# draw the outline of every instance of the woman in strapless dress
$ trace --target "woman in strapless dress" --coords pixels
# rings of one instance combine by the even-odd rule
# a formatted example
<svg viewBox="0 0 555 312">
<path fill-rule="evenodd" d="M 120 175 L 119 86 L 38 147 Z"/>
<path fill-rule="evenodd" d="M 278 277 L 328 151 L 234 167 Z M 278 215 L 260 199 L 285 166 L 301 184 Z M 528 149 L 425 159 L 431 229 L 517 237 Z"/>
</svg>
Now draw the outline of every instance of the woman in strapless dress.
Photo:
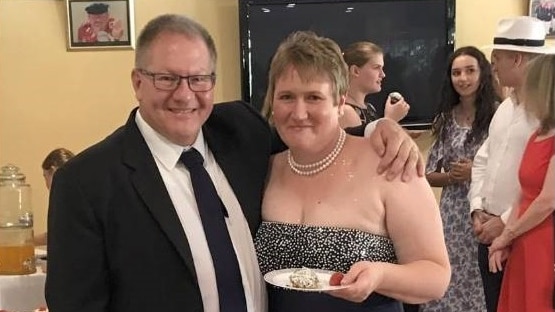
<svg viewBox="0 0 555 312">
<path fill-rule="evenodd" d="M 258 230 L 255 243 L 262 272 L 303 267 L 328 270 L 345 273 L 341 283 L 347 288 L 322 292 L 302 292 L 268 285 L 269 307 L 270 312 L 320 311 L 347 311 L 402 312 L 402 302 L 421 303 L 443 296 L 449 282 L 450 271 L 439 212 L 433 193 L 424 178 L 415 178 L 406 183 L 399 180 L 388 181 L 384 175 L 376 173 L 380 156 L 369 147 L 368 139 L 347 135 L 339 126 L 339 118 L 343 111 L 347 86 L 347 69 L 338 46 L 331 39 L 320 37 L 310 32 L 298 32 L 291 35 L 279 46 L 271 64 L 268 90 L 265 104 L 271 112 L 271 120 L 289 150 L 276 155 L 273 159 L 262 206 L 263 223 Z"/>
</svg>

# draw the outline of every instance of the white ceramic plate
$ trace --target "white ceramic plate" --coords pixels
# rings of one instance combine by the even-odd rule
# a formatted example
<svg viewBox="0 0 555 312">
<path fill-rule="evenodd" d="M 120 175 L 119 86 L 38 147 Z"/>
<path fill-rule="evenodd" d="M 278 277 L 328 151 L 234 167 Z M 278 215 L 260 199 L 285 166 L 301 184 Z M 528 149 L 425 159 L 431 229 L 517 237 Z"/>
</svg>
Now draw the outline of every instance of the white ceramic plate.
<svg viewBox="0 0 555 312">
<path fill-rule="evenodd" d="M 317 292 L 333 290 L 342 289 L 348 287 L 348 285 L 338 286 L 329 286 L 329 280 L 334 271 L 325 270 L 319 269 L 311 269 L 317 276 L 320 282 L 320 288 L 310 289 L 293 287 L 289 280 L 289 276 L 295 271 L 300 269 L 298 268 L 291 268 L 289 269 L 285 269 L 272 271 L 265 274 L 264 277 L 265 281 L 272 285 L 292 290 L 304 291 L 309 292 Z"/>
</svg>

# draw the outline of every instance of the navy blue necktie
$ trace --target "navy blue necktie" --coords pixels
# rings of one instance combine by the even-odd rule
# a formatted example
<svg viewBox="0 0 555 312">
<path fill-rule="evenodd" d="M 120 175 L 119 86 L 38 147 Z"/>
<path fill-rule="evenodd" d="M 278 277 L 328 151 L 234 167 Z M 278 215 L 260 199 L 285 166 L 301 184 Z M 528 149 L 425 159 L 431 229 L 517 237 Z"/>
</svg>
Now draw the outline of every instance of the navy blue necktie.
<svg viewBox="0 0 555 312">
<path fill-rule="evenodd" d="M 182 153 L 180 160 L 189 170 L 196 201 L 207 241 L 213 262 L 216 276 L 219 299 L 220 312 L 245 312 L 247 311 L 244 291 L 238 261 L 229 234 L 225 220 L 227 216 L 226 209 L 218 195 L 213 183 L 203 165 L 203 157 L 196 149 L 192 148 Z"/>
</svg>

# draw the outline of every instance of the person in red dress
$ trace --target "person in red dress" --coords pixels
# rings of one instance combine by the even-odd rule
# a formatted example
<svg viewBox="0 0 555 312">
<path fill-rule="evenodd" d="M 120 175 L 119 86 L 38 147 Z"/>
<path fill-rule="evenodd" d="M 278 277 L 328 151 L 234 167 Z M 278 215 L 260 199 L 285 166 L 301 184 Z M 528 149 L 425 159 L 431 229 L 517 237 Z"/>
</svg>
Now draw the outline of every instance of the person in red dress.
<svg viewBox="0 0 555 312">
<path fill-rule="evenodd" d="M 555 83 L 555 55 L 542 55 L 534 59 L 530 64 L 524 89 L 525 102 L 524 106 L 530 118 L 537 118 L 541 126 L 530 137 L 522 159 L 519 171 L 519 179 L 521 186 L 521 192 L 518 204 L 512 211 L 506 226 L 501 235 L 494 240 L 490 247 L 490 271 L 495 272 L 503 269 L 503 261 L 507 258 L 497 312 L 553 312 L 554 260 L 554 244 L 553 213 L 555 209 Z"/>
<path fill-rule="evenodd" d="M 121 40 L 124 33 L 121 20 L 111 17 L 108 11 L 109 5 L 102 3 L 94 3 L 84 8 L 88 15 L 88 18 L 82 23 L 78 29 L 78 42 L 88 42 L 92 43 L 97 42 L 102 42 L 117 41 Z"/>
</svg>

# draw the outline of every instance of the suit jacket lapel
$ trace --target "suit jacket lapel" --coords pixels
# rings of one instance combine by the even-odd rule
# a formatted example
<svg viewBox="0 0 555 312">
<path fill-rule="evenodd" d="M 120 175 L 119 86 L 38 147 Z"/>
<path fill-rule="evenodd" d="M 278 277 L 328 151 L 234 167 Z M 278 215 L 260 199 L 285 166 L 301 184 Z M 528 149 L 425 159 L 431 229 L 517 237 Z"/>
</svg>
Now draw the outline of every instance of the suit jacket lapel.
<svg viewBox="0 0 555 312">
<path fill-rule="evenodd" d="M 241 206 L 243 213 L 246 218 L 252 233 L 257 229 L 260 221 L 256 215 L 249 211 L 247 203 L 256 195 L 252 194 L 253 190 L 250 181 L 246 178 L 244 172 L 248 169 L 241 165 L 245 160 L 245 156 L 241 149 L 234 144 L 234 135 L 233 130 L 223 131 L 217 131 L 205 125 L 203 128 L 204 137 L 218 164 L 222 169 L 231 187 Z"/>
<path fill-rule="evenodd" d="M 196 281 L 196 273 L 193 261 L 191 250 L 179 219 L 151 153 L 138 128 L 135 122 L 135 112 L 133 112 L 130 117 L 125 127 L 126 134 L 126 138 L 123 149 L 123 161 L 131 170 L 131 178 L 133 185 L 136 189 L 138 195 L 147 207 L 151 213 L 183 259 L 186 265 L 192 273 Z"/>
</svg>

